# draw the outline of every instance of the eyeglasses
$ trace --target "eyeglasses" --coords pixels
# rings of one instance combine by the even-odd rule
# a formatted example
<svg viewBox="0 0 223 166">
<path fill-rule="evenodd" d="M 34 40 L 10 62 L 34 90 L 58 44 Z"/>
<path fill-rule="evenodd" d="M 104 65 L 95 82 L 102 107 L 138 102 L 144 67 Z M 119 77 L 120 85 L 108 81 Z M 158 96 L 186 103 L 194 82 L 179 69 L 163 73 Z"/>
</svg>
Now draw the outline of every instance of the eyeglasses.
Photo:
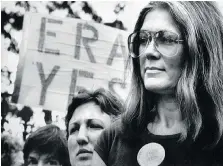
<svg viewBox="0 0 223 166">
<path fill-rule="evenodd" d="M 150 32 L 145 30 L 140 31 L 136 32 L 135 32 L 129 35 L 128 40 L 128 46 L 130 54 L 132 57 L 133 58 L 137 58 L 143 54 L 146 50 L 149 45 L 152 41 L 153 38 L 156 50 L 162 54 L 162 55 L 170 57 L 174 56 L 177 54 L 179 47 L 178 45 L 183 43 L 183 40 L 179 39 L 179 35 L 175 33 L 167 31 Z"/>
</svg>

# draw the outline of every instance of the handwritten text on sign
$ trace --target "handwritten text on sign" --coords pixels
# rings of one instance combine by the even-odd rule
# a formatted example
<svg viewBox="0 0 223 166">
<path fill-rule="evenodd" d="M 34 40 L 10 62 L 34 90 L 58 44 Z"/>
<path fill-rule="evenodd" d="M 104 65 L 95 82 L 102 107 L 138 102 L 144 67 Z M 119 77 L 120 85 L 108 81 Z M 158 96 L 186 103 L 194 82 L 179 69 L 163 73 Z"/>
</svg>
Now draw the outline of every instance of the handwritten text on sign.
<svg viewBox="0 0 223 166">
<path fill-rule="evenodd" d="M 124 70 L 127 57 L 126 43 L 127 39 L 127 32 L 122 31 L 99 24 L 91 22 L 91 23 L 82 20 L 58 18 L 29 13 L 25 16 L 23 42 L 17 76 L 13 98 L 14 102 L 32 106 L 40 106 L 45 109 L 54 110 L 60 110 L 65 111 L 75 93 L 82 88 L 85 88 L 91 90 L 103 87 L 118 95 L 124 100 L 128 93 L 128 85 L 123 82 Z"/>
</svg>

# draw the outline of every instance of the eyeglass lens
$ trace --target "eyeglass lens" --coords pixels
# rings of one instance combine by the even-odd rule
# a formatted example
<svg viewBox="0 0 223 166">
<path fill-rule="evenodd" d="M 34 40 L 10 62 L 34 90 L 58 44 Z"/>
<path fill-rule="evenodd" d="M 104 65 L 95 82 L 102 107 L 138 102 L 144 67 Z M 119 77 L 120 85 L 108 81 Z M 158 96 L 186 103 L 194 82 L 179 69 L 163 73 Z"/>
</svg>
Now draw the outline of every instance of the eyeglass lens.
<svg viewBox="0 0 223 166">
<path fill-rule="evenodd" d="M 172 32 L 162 31 L 158 31 L 160 32 L 153 33 L 146 31 L 141 31 L 133 33 L 129 37 L 129 50 L 132 55 L 134 58 L 138 57 L 145 52 L 145 51 L 150 43 L 151 43 L 152 39 L 154 40 L 155 48 L 162 54 L 166 56 L 172 56 L 176 55 L 177 51 L 178 51 L 179 35 Z"/>
</svg>

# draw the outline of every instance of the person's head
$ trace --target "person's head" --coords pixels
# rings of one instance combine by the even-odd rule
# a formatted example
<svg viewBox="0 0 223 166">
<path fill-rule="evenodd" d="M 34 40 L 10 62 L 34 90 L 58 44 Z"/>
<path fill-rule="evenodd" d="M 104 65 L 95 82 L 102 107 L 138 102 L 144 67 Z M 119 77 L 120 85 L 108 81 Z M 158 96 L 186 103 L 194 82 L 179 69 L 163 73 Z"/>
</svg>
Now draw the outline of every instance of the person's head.
<svg viewBox="0 0 223 166">
<path fill-rule="evenodd" d="M 19 141 L 19 139 L 12 136 L 13 135 L 6 134 L 2 134 L 1 137 L 1 165 L 8 166 L 23 166 L 24 162 L 23 157 L 23 151 L 22 153 L 23 146 L 23 142 Z"/>
<path fill-rule="evenodd" d="M 133 66 L 133 95 L 130 99 L 129 105 L 130 111 L 127 112 L 126 121 L 129 122 L 137 121 L 136 125 L 138 130 L 145 128 L 149 121 L 153 120 L 156 96 L 163 95 L 174 95 L 179 103 L 183 118 L 187 129 L 187 133 L 191 138 L 195 139 L 203 129 L 209 129 L 214 132 L 215 137 L 213 142 L 217 142 L 222 134 L 223 122 L 222 116 L 223 94 L 223 18 L 213 2 L 189 2 L 185 1 L 163 2 L 159 1 L 157 2 L 150 2 L 141 12 L 139 16 L 133 33 L 128 37 L 128 44 Z M 207 122 L 212 121 L 213 130 L 207 124 Z"/>
<path fill-rule="evenodd" d="M 104 129 L 110 126 L 111 123 L 122 113 L 123 107 L 121 102 L 113 95 L 108 91 L 103 89 L 99 89 L 92 92 L 85 90 L 80 91 L 73 99 L 71 104 L 69 105 L 68 110 L 66 117 L 66 124 L 68 141 L 68 145 L 70 160 L 72 166 L 87 166 L 91 164 L 94 147 L 98 138 L 103 130 Z"/>
<path fill-rule="evenodd" d="M 59 166 L 68 166 L 70 165 L 69 160 L 69 155 L 67 145 L 67 141 L 65 131 L 60 130 L 60 128 L 55 125 L 47 125 L 38 129 L 34 132 L 30 134 L 25 143 L 23 151 L 24 154 L 25 166 L 32 166 L 36 165 L 41 166 L 52 166 L 50 165 Z"/>
</svg>

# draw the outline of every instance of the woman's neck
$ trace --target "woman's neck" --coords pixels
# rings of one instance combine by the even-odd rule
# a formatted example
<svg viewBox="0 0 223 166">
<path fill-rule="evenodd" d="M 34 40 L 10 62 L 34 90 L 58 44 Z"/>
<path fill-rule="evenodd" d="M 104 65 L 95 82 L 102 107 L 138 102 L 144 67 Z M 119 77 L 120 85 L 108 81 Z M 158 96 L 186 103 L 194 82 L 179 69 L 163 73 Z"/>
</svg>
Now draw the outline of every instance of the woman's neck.
<svg viewBox="0 0 223 166">
<path fill-rule="evenodd" d="M 159 96 L 157 102 L 157 115 L 152 123 L 148 124 L 148 130 L 154 134 L 161 135 L 169 135 L 174 134 L 181 133 L 184 128 L 183 125 L 181 113 L 180 109 L 175 97 L 171 95 L 161 95 L 163 96 Z"/>
<path fill-rule="evenodd" d="M 161 96 L 158 98 L 157 105 L 157 114 L 158 112 L 157 118 L 159 121 L 168 123 L 172 121 L 181 121 L 181 112 L 174 96 L 168 95 L 164 95 L 166 96 Z"/>
</svg>

